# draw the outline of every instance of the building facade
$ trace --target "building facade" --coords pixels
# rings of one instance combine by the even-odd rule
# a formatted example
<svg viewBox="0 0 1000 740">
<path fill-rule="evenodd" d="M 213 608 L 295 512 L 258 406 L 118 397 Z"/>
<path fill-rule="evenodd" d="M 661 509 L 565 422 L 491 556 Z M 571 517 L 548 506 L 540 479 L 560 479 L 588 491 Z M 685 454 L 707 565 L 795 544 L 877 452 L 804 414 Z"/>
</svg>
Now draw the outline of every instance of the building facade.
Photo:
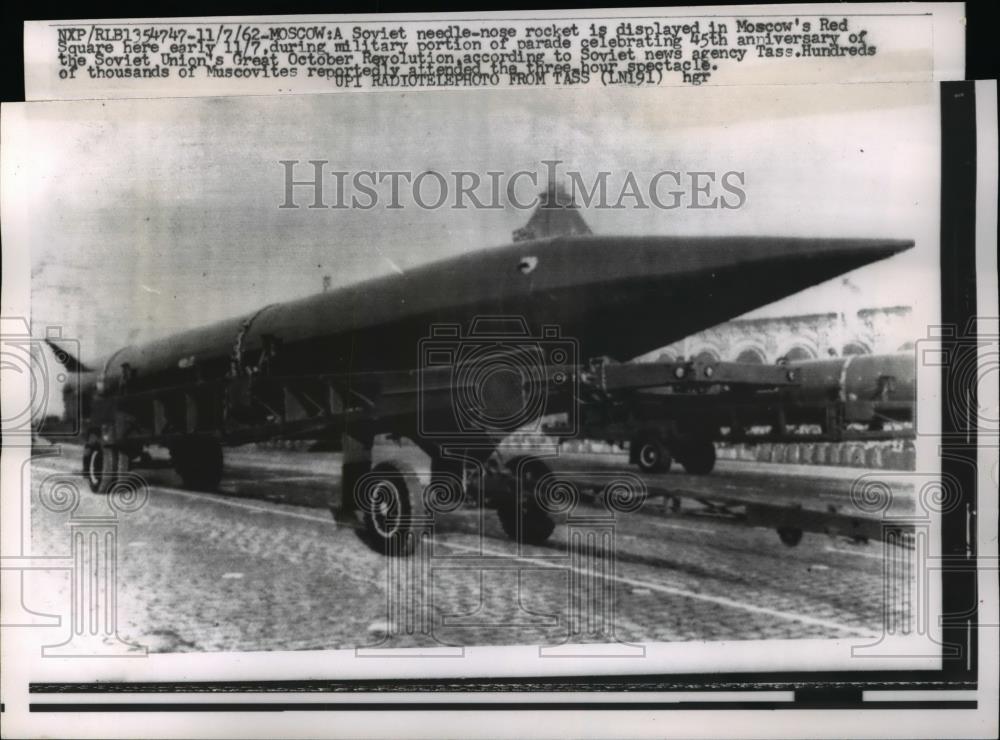
<svg viewBox="0 0 1000 740">
<path fill-rule="evenodd" d="M 642 357 L 646 360 L 710 357 L 717 360 L 772 364 L 783 358 L 793 361 L 862 354 L 885 354 L 908 350 L 913 347 L 912 309 L 908 305 L 861 309 L 854 314 L 833 312 L 792 316 L 735 319 L 698 333 Z"/>
</svg>

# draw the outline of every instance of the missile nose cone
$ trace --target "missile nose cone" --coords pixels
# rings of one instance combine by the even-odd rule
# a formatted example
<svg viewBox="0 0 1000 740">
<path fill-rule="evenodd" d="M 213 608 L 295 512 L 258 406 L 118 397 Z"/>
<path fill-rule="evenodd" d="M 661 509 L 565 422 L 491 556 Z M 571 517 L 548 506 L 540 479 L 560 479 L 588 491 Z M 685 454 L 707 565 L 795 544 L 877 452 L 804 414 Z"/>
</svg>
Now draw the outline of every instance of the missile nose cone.
<svg viewBox="0 0 1000 740">
<path fill-rule="evenodd" d="M 566 237 L 554 240 L 552 256 L 558 255 L 556 283 L 576 296 L 568 300 L 586 302 L 588 309 L 578 330 L 582 336 L 598 338 L 608 354 L 623 360 L 665 345 L 858 268 L 888 258 L 913 246 L 908 240 L 739 237 Z"/>
<path fill-rule="evenodd" d="M 571 237 L 553 240 L 546 256 L 554 258 L 559 274 L 569 282 L 577 283 L 591 280 L 602 283 L 650 279 L 661 280 L 666 287 L 693 279 L 701 281 L 704 288 L 721 287 L 728 277 L 749 277 L 749 272 L 765 270 L 770 284 L 778 280 L 784 296 L 867 264 L 887 258 L 915 246 L 910 240 L 740 237 Z"/>
</svg>

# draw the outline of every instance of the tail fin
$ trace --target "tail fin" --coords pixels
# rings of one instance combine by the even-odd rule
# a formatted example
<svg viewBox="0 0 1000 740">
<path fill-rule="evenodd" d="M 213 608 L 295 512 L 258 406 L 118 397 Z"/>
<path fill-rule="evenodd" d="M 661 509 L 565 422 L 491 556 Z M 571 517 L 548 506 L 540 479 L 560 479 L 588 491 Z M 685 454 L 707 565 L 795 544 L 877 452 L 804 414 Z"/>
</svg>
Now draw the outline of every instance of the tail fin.
<svg viewBox="0 0 1000 740">
<path fill-rule="evenodd" d="M 76 358 L 49 339 L 45 337 L 44 341 L 52 350 L 58 362 L 70 372 L 91 372 L 91 369 Z"/>
<path fill-rule="evenodd" d="M 513 242 L 527 241 L 557 236 L 588 235 L 593 233 L 579 212 L 579 208 L 565 189 L 551 182 L 548 189 L 540 194 L 539 203 L 526 225 L 513 232 Z"/>
</svg>

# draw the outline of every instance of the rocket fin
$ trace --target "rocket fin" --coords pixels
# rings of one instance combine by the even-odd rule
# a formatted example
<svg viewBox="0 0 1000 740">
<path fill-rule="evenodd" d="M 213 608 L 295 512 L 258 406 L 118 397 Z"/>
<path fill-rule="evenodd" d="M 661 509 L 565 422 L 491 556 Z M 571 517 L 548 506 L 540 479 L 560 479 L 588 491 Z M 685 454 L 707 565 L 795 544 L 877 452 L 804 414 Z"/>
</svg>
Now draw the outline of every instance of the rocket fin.
<svg viewBox="0 0 1000 740">
<path fill-rule="evenodd" d="M 52 350 L 57 361 L 70 372 L 91 372 L 91 369 L 47 337 L 44 341 Z"/>
</svg>

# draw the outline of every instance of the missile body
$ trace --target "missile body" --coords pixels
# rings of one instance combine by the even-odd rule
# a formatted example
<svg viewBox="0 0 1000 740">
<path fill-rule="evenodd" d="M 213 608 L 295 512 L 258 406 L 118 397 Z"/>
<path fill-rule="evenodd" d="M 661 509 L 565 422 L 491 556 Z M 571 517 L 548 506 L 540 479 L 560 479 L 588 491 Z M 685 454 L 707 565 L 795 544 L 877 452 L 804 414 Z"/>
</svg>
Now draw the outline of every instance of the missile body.
<svg viewBox="0 0 1000 740">
<path fill-rule="evenodd" d="M 84 392 L 114 393 L 126 378 L 130 392 L 179 386 L 196 381 L 213 380 L 267 366 L 271 374 L 288 375 L 413 370 L 423 367 L 418 345 L 439 325 L 458 325 L 457 343 L 470 338 L 476 317 L 505 316 L 519 318 L 531 336 L 498 334 L 497 342 L 539 341 L 541 326 L 555 327 L 558 339 L 575 341 L 580 362 L 597 355 L 626 360 L 861 266 L 891 256 L 912 246 L 910 241 L 845 239 L 561 236 L 478 251 L 294 301 L 266 306 L 254 312 L 144 344 L 127 346 L 94 363 L 84 382 Z"/>
</svg>

